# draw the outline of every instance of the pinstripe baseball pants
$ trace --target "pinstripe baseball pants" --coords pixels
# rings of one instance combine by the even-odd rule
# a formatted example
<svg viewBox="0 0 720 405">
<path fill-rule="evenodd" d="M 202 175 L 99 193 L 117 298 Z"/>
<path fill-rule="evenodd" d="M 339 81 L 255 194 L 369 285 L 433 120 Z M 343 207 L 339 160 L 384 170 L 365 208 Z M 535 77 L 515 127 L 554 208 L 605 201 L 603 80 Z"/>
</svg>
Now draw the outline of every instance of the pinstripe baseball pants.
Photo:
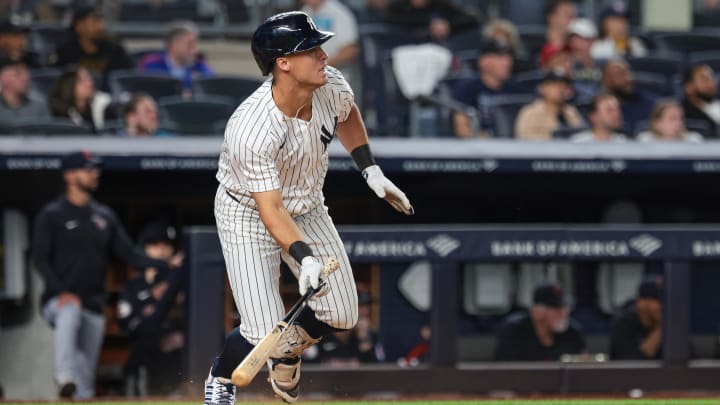
<svg viewBox="0 0 720 405">
<path fill-rule="evenodd" d="M 255 346 L 284 316 L 284 307 L 279 290 L 280 267 L 281 259 L 287 263 L 294 275 L 298 277 L 300 266 L 291 256 L 280 248 L 263 224 L 251 198 L 247 196 L 230 196 L 223 186 L 219 186 L 215 199 L 215 216 L 229 281 L 237 308 L 241 317 L 240 334 Z M 318 258 L 323 263 L 334 256 L 339 262 L 341 267 L 328 278 L 330 292 L 326 296 L 312 300 L 309 304 L 317 319 L 335 328 L 342 329 L 351 329 L 358 319 L 356 286 L 346 251 L 325 206 L 319 205 L 303 215 L 293 218 Z"/>
</svg>

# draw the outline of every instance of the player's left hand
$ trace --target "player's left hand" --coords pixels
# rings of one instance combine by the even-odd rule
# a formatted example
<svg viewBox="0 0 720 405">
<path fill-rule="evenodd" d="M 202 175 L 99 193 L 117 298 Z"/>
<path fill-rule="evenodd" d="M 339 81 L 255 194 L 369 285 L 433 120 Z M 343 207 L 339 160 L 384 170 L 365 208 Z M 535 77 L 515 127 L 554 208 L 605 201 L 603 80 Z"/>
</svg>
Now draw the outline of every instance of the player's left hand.
<svg viewBox="0 0 720 405">
<path fill-rule="evenodd" d="M 299 277 L 298 279 L 299 285 L 299 291 L 300 295 L 305 295 L 306 291 L 310 288 L 316 289 L 320 286 L 322 281 L 320 277 L 322 273 L 323 266 L 318 259 L 312 256 L 307 256 L 302 259 Z M 329 291 L 329 287 L 326 282 L 321 289 L 312 297 L 317 298 L 327 295 Z"/>
<path fill-rule="evenodd" d="M 405 194 L 395 185 L 388 179 L 387 179 L 378 165 L 373 165 L 364 169 L 362 173 L 368 185 L 375 193 L 378 197 L 384 199 L 395 209 L 408 215 L 414 215 L 414 210 Z"/>
</svg>

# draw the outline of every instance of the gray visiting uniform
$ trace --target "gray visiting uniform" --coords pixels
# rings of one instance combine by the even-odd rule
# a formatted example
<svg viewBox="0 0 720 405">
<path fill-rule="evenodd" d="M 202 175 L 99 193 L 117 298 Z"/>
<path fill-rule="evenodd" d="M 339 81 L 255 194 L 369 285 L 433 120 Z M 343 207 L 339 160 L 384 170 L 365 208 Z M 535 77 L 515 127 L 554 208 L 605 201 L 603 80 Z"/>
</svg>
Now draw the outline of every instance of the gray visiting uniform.
<svg viewBox="0 0 720 405">
<path fill-rule="evenodd" d="M 40 100 L 31 97 L 27 97 L 24 104 L 18 108 L 11 108 L 0 96 L 0 124 L 10 125 L 21 122 L 25 122 L 38 119 L 39 118 L 46 118 L 50 116 L 48 107 L 46 103 Z"/>
<path fill-rule="evenodd" d="M 280 260 L 285 261 L 297 278 L 300 265 L 279 247 L 262 222 L 252 192 L 281 190 L 283 203 L 318 258 L 323 263 L 333 256 L 340 262 L 340 269 L 328 278 L 330 292 L 325 296 L 311 301 L 310 305 L 319 320 L 335 328 L 351 329 L 357 321 L 357 292 L 349 261 L 342 242 L 327 211 L 322 190 L 328 166 L 328 146 L 334 135 L 338 122 L 346 121 L 353 105 L 353 92 L 338 70 L 327 66 L 327 84 L 315 90 L 312 101 L 312 116 L 309 121 L 285 116 L 277 107 L 272 97 L 272 76 L 237 108 L 227 124 L 216 177 L 220 183 L 215 200 L 215 215 L 229 280 L 241 319 L 240 332 L 250 343 L 257 344 L 285 314 L 279 290 Z"/>
<path fill-rule="evenodd" d="M 75 383 L 77 388 L 75 399 L 88 399 L 95 396 L 95 377 L 96 365 L 104 336 L 105 326 L 105 320 L 103 315 L 74 305 L 57 306 L 57 298 L 53 298 L 46 303 L 43 309 L 43 316 L 50 324 L 55 325 L 54 331 L 55 355 L 55 374 L 57 381 L 60 385 L 71 381 Z M 57 347 L 66 348 L 74 348 L 74 350 L 58 350 Z"/>
</svg>

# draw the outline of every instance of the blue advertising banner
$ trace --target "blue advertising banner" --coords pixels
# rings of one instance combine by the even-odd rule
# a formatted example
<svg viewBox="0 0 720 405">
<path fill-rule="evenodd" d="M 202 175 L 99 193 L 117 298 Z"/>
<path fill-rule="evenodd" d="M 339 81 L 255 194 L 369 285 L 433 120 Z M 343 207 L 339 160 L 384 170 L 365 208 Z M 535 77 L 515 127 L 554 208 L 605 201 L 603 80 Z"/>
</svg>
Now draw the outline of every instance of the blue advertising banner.
<svg viewBox="0 0 720 405">
<path fill-rule="evenodd" d="M 372 228 L 354 227 L 339 227 L 339 231 L 351 260 L 362 262 L 388 262 L 421 260 L 464 261 L 473 260 L 488 261 L 565 259 L 570 260 L 658 260 L 681 259 L 687 260 L 720 259 L 720 226 L 697 229 L 649 227 L 627 228 L 575 227 L 560 228 L 538 227 L 507 228 L 475 227 L 456 229 L 446 226 L 437 228 L 397 226 L 379 227 L 374 225 Z"/>
</svg>

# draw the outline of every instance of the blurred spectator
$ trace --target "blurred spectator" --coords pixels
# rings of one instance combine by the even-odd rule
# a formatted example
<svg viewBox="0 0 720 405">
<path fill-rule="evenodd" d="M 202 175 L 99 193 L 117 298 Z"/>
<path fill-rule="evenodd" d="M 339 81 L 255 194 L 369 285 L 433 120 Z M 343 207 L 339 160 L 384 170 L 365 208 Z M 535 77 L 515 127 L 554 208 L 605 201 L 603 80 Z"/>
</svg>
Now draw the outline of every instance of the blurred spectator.
<svg viewBox="0 0 720 405">
<path fill-rule="evenodd" d="M 389 3 L 386 16 L 389 23 L 427 32 L 430 39 L 439 42 L 446 40 L 450 35 L 475 28 L 479 25 L 478 19 L 467 11 L 448 0 L 394 0 Z"/>
<path fill-rule="evenodd" d="M 657 141 L 679 141 L 702 142 L 703 136 L 697 132 L 687 131 L 685 127 L 682 107 L 675 100 L 663 100 L 656 103 L 649 117 L 649 129 L 638 134 L 636 138 L 639 142 Z"/>
<path fill-rule="evenodd" d="M 13 122 L 49 117 L 49 112 L 45 101 L 34 98 L 30 92 L 30 75 L 27 67 L 22 60 L 13 60 L 0 56 L 0 123 L 12 125 Z"/>
<path fill-rule="evenodd" d="M 511 21 L 503 19 L 495 19 L 488 22 L 483 29 L 483 37 L 506 44 L 510 49 L 515 60 L 522 59 L 527 59 L 528 55 L 526 50 L 518 33 L 516 26 Z"/>
<path fill-rule="evenodd" d="M 185 345 L 183 304 L 184 296 L 181 290 L 184 284 L 185 273 L 180 270 L 173 270 L 168 273 L 162 272 L 155 268 L 145 268 L 139 275 L 126 283 L 121 293 L 117 308 L 118 320 L 123 330 L 131 339 L 130 352 L 126 366 L 126 393 L 133 395 L 166 395 L 176 391 L 181 381 L 181 375 L 176 371 L 182 369 L 182 350 Z M 148 257 L 158 260 L 169 261 L 178 261 L 183 257 L 175 252 L 178 235 L 176 228 L 161 219 L 145 226 L 138 236 L 138 243 Z"/>
<path fill-rule="evenodd" d="M 555 71 L 556 72 L 564 72 L 565 74 L 572 75 L 573 69 L 573 62 L 572 55 L 568 47 L 547 47 L 540 53 L 540 63 L 541 69 L 545 72 Z"/>
<path fill-rule="evenodd" d="M 170 265 L 168 261 L 152 259 L 134 248 L 115 213 L 112 209 L 94 200 L 91 195 L 98 189 L 100 161 L 84 151 L 68 154 L 62 160 L 63 177 L 66 187 L 65 193 L 45 206 L 36 217 L 33 232 L 32 251 L 34 264 L 45 280 L 45 290 L 42 296 L 43 316 L 54 329 L 55 379 L 60 388 L 59 395 L 64 398 L 88 399 L 95 395 L 95 369 L 105 330 L 104 312 L 106 300 L 105 281 L 108 259 L 111 254 L 138 268 L 154 267 L 160 271 L 166 271 Z"/>
<path fill-rule="evenodd" d="M 334 365 L 356 366 L 362 363 L 374 363 L 384 361 L 384 350 L 378 338 L 377 334 L 372 328 L 370 317 L 370 307 L 372 300 L 369 293 L 362 283 L 358 283 L 358 322 L 352 330 L 337 332 L 327 336 L 317 345 L 310 348 L 303 353 L 303 359 L 316 360 Z"/>
<path fill-rule="evenodd" d="M 103 77 L 103 81 L 106 82 L 106 74 L 114 70 L 134 68 L 134 64 L 122 46 L 109 40 L 106 35 L 103 16 L 98 9 L 87 6 L 80 6 L 74 10 L 70 28 L 71 32 L 69 40 L 57 50 L 57 59 L 55 64 L 59 66 L 79 65 L 91 72 Z"/>
<path fill-rule="evenodd" d="M 608 62 L 603 68 L 602 73 L 602 86 L 605 91 L 616 96 L 619 101 L 626 130 L 634 131 L 637 122 L 646 120 L 649 116 L 656 98 L 645 92 L 635 88 L 633 76 L 629 66 L 622 58 Z"/>
<path fill-rule="evenodd" d="M 346 72 L 346 66 L 353 63 L 357 60 L 359 53 L 357 24 L 355 17 L 350 9 L 338 0 L 302 0 L 303 6 L 302 11 L 306 12 L 313 20 L 320 30 L 335 32 L 335 36 L 328 41 L 323 46 L 323 50 L 327 53 L 328 57 L 327 64 Z"/>
<path fill-rule="evenodd" d="M 641 40 L 630 35 L 629 30 L 628 14 L 625 4 L 621 1 L 615 1 L 601 13 L 599 20 L 600 36 L 593 44 L 590 52 L 594 59 L 603 60 L 613 59 L 619 57 L 641 57 L 647 55 L 647 50 Z"/>
<path fill-rule="evenodd" d="M 541 51 L 542 55 L 565 47 L 570 24 L 576 18 L 577 10 L 574 1 L 570 0 L 551 0 L 548 4 L 545 12 L 547 24 L 546 38 L 546 42 Z"/>
<path fill-rule="evenodd" d="M 684 98 L 682 101 L 682 105 L 686 119 L 691 119 L 706 122 L 709 127 L 709 136 L 713 138 L 718 138 L 718 125 L 720 122 L 720 103 L 717 98 L 717 84 L 713 70 L 707 65 L 701 64 L 697 64 L 686 70 L 683 80 Z"/>
<path fill-rule="evenodd" d="M 143 93 L 136 93 L 131 98 L 123 107 L 123 128 L 117 135 L 134 137 L 153 136 L 168 136 L 173 134 L 158 128 L 158 108 L 153 98 L 149 94 Z"/>
<path fill-rule="evenodd" d="M 555 283 L 548 282 L 537 285 L 533 294 L 533 305 L 529 313 L 515 314 L 508 317 L 501 328 L 497 336 L 494 358 L 497 361 L 558 361 L 563 354 L 579 354 L 585 351 L 585 340 L 579 329 L 570 318 L 564 291 L 561 286 Z"/>
<path fill-rule="evenodd" d="M 574 79 L 595 82 L 599 81 L 600 77 L 600 73 L 595 61 L 592 57 L 590 51 L 591 47 L 597 36 L 597 30 L 593 22 L 584 18 L 577 18 L 570 24 L 568 33 L 567 48 L 570 53 Z"/>
<path fill-rule="evenodd" d="M 108 94 L 95 90 L 94 83 L 88 70 L 83 67 L 72 67 L 65 70 L 59 78 L 50 94 L 49 103 L 51 114 L 58 117 L 68 118 L 78 125 L 89 125 L 93 132 L 98 132 L 104 128 L 105 112 L 112 99 Z"/>
<path fill-rule="evenodd" d="M 365 0 L 365 6 L 360 10 L 355 10 L 357 14 L 357 18 L 358 22 L 363 24 L 370 23 L 379 23 L 383 22 L 387 20 L 386 11 L 388 0 Z"/>
<path fill-rule="evenodd" d="M 14 24 L 10 19 L 0 20 L 0 57 L 5 57 L 14 61 L 21 61 L 30 68 L 37 68 L 41 65 L 37 54 L 26 49 L 27 45 L 27 35 L 29 31 L 28 27 L 18 25 Z"/>
<path fill-rule="evenodd" d="M 663 297 L 664 291 L 662 278 L 658 276 L 649 276 L 642 281 L 638 289 L 637 298 L 619 313 L 612 322 L 610 333 L 610 357 L 614 360 L 642 360 L 661 359 Z"/>
<path fill-rule="evenodd" d="M 184 90 L 188 92 L 192 90 L 192 83 L 195 79 L 214 75 L 213 71 L 205 61 L 203 56 L 198 49 L 198 28 L 194 23 L 187 21 L 173 23 L 165 39 L 165 51 L 148 55 L 140 62 L 140 69 L 147 72 L 155 72 L 167 74 L 182 81 Z"/>
<path fill-rule="evenodd" d="M 428 324 L 422 326 L 419 333 L 420 341 L 404 356 L 397 360 L 398 367 L 415 367 L 426 361 L 430 351 L 430 342 L 432 335 L 432 329 Z"/>
<path fill-rule="evenodd" d="M 577 109 L 566 102 L 572 92 L 572 81 L 567 75 L 554 72 L 547 73 L 538 87 L 540 98 L 520 110 L 515 123 L 515 138 L 525 140 L 550 140 L 555 130 L 565 127 L 579 127 L 583 125 L 583 120 Z"/>
<path fill-rule="evenodd" d="M 611 94 L 603 93 L 594 97 L 591 102 L 588 112 L 588 118 L 590 122 L 591 128 L 574 134 L 569 140 L 576 142 L 607 141 L 623 141 L 628 140 L 623 133 L 619 132 L 622 127 L 622 113 L 617 98 Z"/>
<path fill-rule="evenodd" d="M 461 103 L 478 109 L 479 119 L 480 137 L 491 137 L 494 130 L 494 122 L 493 115 L 484 106 L 480 105 L 482 97 L 487 97 L 518 93 L 519 89 L 510 80 L 513 62 L 510 49 L 506 44 L 492 40 L 485 40 L 480 44 L 477 62 L 478 76 L 469 80 L 464 80 L 456 84 L 453 90 L 453 98 Z M 462 138 L 472 137 L 472 132 L 470 118 L 465 114 L 456 112 L 453 116 L 453 125 L 455 135 Z"/>
</svg>

